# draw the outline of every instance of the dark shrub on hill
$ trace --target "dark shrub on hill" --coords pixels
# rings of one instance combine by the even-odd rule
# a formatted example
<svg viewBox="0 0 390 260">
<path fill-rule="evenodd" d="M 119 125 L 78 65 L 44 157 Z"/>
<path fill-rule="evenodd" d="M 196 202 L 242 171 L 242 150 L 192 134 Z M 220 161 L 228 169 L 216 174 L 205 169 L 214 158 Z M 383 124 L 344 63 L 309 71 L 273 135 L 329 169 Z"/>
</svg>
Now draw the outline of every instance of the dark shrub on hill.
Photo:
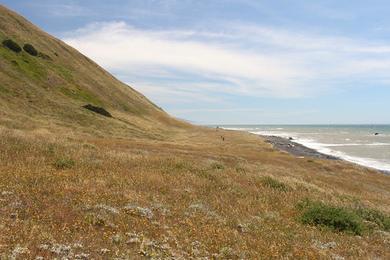
<svg viewBox="0 0 390 260">
<path fill-rule="evenodd" d="M 38 57 L 39 57 L 43 59 L 51 61 L 53 59 L 48 55 L 44 53 L 40 52 L 38 53 Z"/>
<path fill-rule="evenodd" d="M 21 48 L 17 43 L 10 39 L 9 39 L 2 41 L 3 46 L 4 46 L 9 49 L 17 53 L 21 52 L 22 50 Z"/>
<path fill-rule="evenodd" d="M 38 51 L 30 44 L 25 44 L 23 47 L 24 51 L 25 51 L 31 55 L 33 56 L 37 56 L 38 55 Z"/>
<path fill-rule="evenodd" d="M 89 110 L 102 115 L 108 117 L 112 117 L 112 115 L 107 111 L 103 108 L 101 107 L 94 106 L 90 104 L 86 104 L 88 105 L 84 105 L 83 107 Z"/>
</svg>

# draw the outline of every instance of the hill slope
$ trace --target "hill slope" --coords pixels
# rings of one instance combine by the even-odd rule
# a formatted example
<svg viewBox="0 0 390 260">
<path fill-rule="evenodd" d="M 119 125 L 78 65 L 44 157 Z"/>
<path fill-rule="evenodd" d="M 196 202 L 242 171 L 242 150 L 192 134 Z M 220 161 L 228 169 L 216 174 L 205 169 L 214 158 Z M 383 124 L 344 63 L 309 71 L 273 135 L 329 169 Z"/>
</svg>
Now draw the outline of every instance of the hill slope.
<svg viewBox="0 0 390 260">
<path fill-rule="evenodd" d="M 0 259 L 282 259 L 390 259 L 390 176 L 343 161 L 296 157 L 276 150 L 262 138 L 253 134 L 191 126 L 171 118 L 140 94 L 115 79 L 94 63 L 73 49 L 43 32 L 15 13 L 0 7 L 0 36 L 1 40 L 11 38 L 20 45 L 30 43 L 43 55 L 33 56 L 24 51 L 17 53 L 0 46 Z M 86 104 L 104 107 L 114 118 L 106 117 L 82 108 Z"/>
<path fill-rule="evenodd" d="M 141 94 L 116 79 L 92 61 L 71 47 L 44 32 L 17 14 L 0 5 L 0 43 L 9 38 L 22 47 L 26 44 L 31 44 L 40 54 L 34 56 L 23 50 L 18 53 L 11 50 L 3 45 L 0 46 L 0 101 L 2 105 L 1 119 L 3 123 L 10 121 L 22 128 L 32 127 L 50 122 L 73 124 L 90 127 L 94 125 L 101 130 L 108 130 L 102 121 L 106 120 L 80 107 L 89 104 L 103 107 L 109 111 L 119 120 L 110 120 L 108 124 L 120 126 L 125 129 L 135 131 L 140 135 L 146 130 L 155 129 L 157 134 L 159 128 L 163 129 L 170 126 L 182 126 L 186 125 L 173 119 Z"/>
</svg>

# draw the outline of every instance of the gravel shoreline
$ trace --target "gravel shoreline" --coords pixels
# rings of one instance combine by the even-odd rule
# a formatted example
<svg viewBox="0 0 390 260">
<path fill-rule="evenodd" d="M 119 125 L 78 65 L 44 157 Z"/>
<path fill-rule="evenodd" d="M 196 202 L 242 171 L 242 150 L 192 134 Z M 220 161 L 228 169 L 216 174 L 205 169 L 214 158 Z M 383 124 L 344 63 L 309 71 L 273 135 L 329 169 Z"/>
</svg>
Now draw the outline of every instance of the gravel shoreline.
<svg viewBox="0 0 390 260">
<path fill-rule="evenodd" d="M 343 160 L 341 158 L 321 153 L 313 149 L 307 147 L 301 144 L 297 143 L 292 139 L 291 140 L 283 137 L 262 135 L 266 142 L 272 144 L 274 148 L 288 153 L 295 156 L 300 157 L 309 157 L 330 160 Z M 373 170 L 375 170 L 386 175 L 390 175 L 390 171 L 381 170 L 361 165 L 357 164 L 361 167 L 364 167 Z M 351 163 L 353 162 L 348 162 Z"/>
<path fill-rule="evenodd" d="M 263 135 L 262 137 L 265 138 L 266 142 L 267 142 L 273 145 L 276 149 L 281 150 L 298 157 L 313 157 L 321 159 L 336 160 L 340 160 L 340 158 L 333 156 L 324 154 L 300 144 L 286 138 L 275 136 L 267 136 Z"/>
</svg>

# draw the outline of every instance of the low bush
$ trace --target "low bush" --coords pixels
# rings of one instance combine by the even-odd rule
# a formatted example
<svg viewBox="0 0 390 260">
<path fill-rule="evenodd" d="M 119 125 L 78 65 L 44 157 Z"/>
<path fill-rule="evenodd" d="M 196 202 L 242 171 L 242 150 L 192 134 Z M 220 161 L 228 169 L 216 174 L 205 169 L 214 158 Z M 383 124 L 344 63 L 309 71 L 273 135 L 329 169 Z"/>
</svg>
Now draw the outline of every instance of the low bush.
<svg viewBox="0 0 390 260">
<path fill-rule="evenodd" d="M 2 41 L 3 46 L 17 53 L 21 52 L 22 50 L 22 49 L 17 43 L 10 39 L 9 39 Z"/>
<path fill-rule="evenodd" d="M 38 55 L 38 51 L 30 44 L 26 44 L 23 46 L 23 50 L 27 52 L 29 54 L 33 56 L 37 56 Z"/>
<path fill-rule="evenodd" d="M 72 168 L 75 164 L 75 161 L 71 159 L 67 158 L 58 158 L 54 163 L 54 167 L 58 169 L 68 169 Z"/>
<path fill-rule="evenodd" d="M 376 223 L 379 228 L 384 230 L 386 231 L 390 231 L 390 216 L 387 216 L 381 212 L 377 210 L 364 208 L 362 207 L 358 207 L 360 208 L 355 209 L 356 214 L 358 215 L 365 220 L 371 222 Z"/>
<path fill-rule="evenodd" d="M 302 223 L 312 225 L 320 226 L 328 228 L 332 230 L 350 233 L 357 235 L 361 235 L 364 228 L 361 217 L 351 210 L 345 208 L 327 205 L 321 202 L 304 201 L 299 204 L 298 208 L 302 211 L 301 218 Z"/>
<path fill-rule="evenodd" d="M 270 188 L 274 189 L 279 191 L 286 192 L 292 189 L 291 188 L 291 187 L 271 177 L 267 176 L 268 177 L 263 177 L 261 180 L 262 184 L 267 187 Z"/>
</svg>

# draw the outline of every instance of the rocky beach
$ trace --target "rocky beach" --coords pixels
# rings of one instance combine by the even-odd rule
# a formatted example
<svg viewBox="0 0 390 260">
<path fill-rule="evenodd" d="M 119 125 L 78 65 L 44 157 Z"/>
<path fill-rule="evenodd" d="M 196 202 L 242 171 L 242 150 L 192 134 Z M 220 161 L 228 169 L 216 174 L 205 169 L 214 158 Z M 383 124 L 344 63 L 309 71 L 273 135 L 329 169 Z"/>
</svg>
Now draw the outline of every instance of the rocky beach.
<svg viewBox="0 0 390 260">
<path fill-rule="evenodd" d="M 317 151 L 313 149 L 307 147 L 301 144 L 294 142 L 294 139 L 285 138 L 276 136 L 262 136 L 266 141 L 267 142 L 271 144 L 277 149 L 288 153 L 298 157 L 313 157 L 321 159 L 336 160 L 340 160 L 340 158 L 333 156 L 324 154 Z"/>
</svg>

